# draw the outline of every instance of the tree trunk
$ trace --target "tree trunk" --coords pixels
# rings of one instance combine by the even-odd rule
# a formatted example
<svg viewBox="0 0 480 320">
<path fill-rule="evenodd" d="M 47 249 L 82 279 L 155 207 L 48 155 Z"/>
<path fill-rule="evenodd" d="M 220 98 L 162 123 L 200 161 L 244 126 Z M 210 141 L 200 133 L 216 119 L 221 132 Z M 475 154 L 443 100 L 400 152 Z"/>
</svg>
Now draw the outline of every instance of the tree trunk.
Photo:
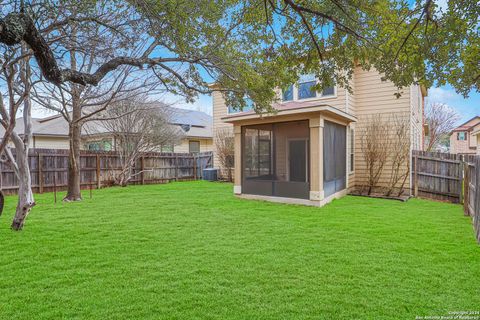
<svg viewBox="0 0 480 320">
<path fill-rule="evenodd" d="M 31 183 L 30 172 L 27 161 L 23 160 L 17 161 L 19 168 L 19 184 L 18 201 L 14 218 L 11 227 L 14 230 L 20 230 L 23 228 L 26 218 L 35 204 L 33 194 L 31 187 Z M 17 156 L 18 159 L 18 153 Z"/>
<path fill-rule="evenodd" d="M 81 133 L 81 125 L 74 121 L 76 110 L 72 111 L 72 121 L 69 125 L 69 131 L 70 149 L 68 163 L 68 177 L 67 194 L 64 199 L 64 201 L 78 201 L 82 200 L 81 191 L 80 168 L 80 155 Z"/>
<path fill-rule="evenodd" d="M 82 108 L 81 99 L 81 94 L 84 88 L 76 84 L 71 84 L 71 98 L 72 108 L 71 117 L 69 123 L 69 148 L 68 173 L 67 194 L 63 200 L 66 201 L 78 201 L 82 200 L 81 190 L 80 167 L 80 152 L 82 124 L 80 121 L 82 115 L 81 106 Z M 77 70 L 77 62 L 75 50 L 70 50 L 70 61 L 72 70 Z M 75 38 L 75 32 L 72 36 Z"/>
<path fill-rule="evenodd" d="M 30 98 L 28 95 L 24 101 L 23 120 L 24 130 L 22 139 L 15 131 L 11 136 L 11 140 L 15 146 L 16 156 L 14 160 L 9 148 L 7 154 L 11 162 L 18 181 L 19 188 L 18 193 L 18 200 L 15 215 L 11 225 L 11 229 L 19 231 L 23 228 L 26 218 L 35 204 L 33 195 L 29 163 L 29 148 L 32 137 L 31 104 Z M 31 71 L 27 60 L 22 65 L 22 70 L 20 74 L 21 79 L 25 86 L 24 90 L 29 94 L 31 87 L 30 79 L 31 77 Z M 25 46 L 22 46 L 22 53 L 26 52 Z"/>
<path fill-rule="evenodd" d="M 22 139 L 18 135 L 14 134 L 12 138 L 16 148 L 16 165 L 15 170 L 19 185 L 18 200 L 16 211 L 11 227 L 14 230 L 20 230 L 22 229 L 26 218 L 35 204 L 31 184 L 31 179 L 28 158 L 28 147 L 24 147 Z"/>
</svg>

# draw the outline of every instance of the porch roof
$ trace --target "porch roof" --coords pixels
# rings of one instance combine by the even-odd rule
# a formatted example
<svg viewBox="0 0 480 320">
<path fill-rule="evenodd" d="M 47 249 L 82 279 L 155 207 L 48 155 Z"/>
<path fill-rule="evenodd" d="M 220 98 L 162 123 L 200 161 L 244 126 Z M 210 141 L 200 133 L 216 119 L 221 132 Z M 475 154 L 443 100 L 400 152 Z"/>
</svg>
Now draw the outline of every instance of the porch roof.
<svg viewBox="0 0 480 320">
<path fill-rule="evenodd" d="M 273 112 L 258 114 L 253 110 L 230 115 L 221 118 L 224 122 L 231 123 L 235 123 L 241 121 L 253 119 L 268 118 L 285 115 L 290 115 L 317 112 L 322 112 L 339 117 L 349 122 L 356 122 L 357 118 L 339 109 L 327 104 L 319 104 L 318 101 L 312 101 L 300 102 L 294 101 L 296 102 L 280 103 L 274 105 L 275 112 Z"/>
</svg>

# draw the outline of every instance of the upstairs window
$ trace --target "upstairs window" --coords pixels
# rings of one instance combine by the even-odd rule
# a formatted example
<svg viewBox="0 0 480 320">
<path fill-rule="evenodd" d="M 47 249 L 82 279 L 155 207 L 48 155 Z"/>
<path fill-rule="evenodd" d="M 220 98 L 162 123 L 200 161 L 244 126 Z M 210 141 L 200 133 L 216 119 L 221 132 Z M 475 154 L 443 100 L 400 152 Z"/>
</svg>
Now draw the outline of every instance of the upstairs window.
<svg viewBox="0 0 480 320">
<path fill-rule="evenodd" d="M 322 94 L 322 96 L 333 96 L 335 93 L 335 89 L 332 85 L 331 87 L 327 87 L 323 89 Z"/>
<path fill-rule="evenodd" d="M 283 90 L 282 89 L 283 97 L 283 101 L 293 101 L 293 90 L 294 92 L 293 87 L 295 86 L 291 85 L 290 86 Z"/>
<path fill-rule="evenodd" d="M 457 135 L 457 140 L 461 141 L 465 141 L 466 139 L 466 132 L 458 132 Z"/>
<path fill-rule="evenodd" d="M 291 85 L 286 88 L 282 91 L 282 99 L 284 102 L 298 100 L 327 97 L 336 95 L 335 86 L 333 86 L 324 88 L 321 92 L 317 92 L 313 87 L 318 84 L 318 81 L 312 73 L 307 75 L 302 75 L 296 85 Z"/>
<path fill-rule="evenodd" d="M 316 97 L 316 92 L 314 88 L 313 88 L 316 84 L 317 82 L 315 78 L 315 76 L 310 74 L 311 75 L 302 75 L 299 80 L 298 85 L 298 98 L 299 100 L 303 99 L 312 98 Z"/>
</svg>

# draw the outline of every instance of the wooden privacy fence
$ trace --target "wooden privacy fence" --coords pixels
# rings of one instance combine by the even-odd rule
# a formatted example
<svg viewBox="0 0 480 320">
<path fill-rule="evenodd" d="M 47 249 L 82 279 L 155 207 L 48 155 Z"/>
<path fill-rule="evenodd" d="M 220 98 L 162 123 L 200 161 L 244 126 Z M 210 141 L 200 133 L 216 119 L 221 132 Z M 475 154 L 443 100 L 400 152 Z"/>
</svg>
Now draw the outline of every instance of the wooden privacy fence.
<svg viewBox="0 0 480 320">
<path fill-rule="evenodd" d="M 413 194 L 416 196 L 457 203 L 463 203 L 465 215 L 473 217 L 472 218 L 477 241 L 480 242 L 480 156 L 472 155 L 456 155 L 452 154 L 420 151 L 413 151 L 412 180 L 412 184 Z"/>
<path fill-rule="evenodd" d="M 462 156 L 452 154 L 444 153 L 420 151 L 413 151 L 412 168 L 412 184 L 413 194 L 416 196 L 457 203 L 462 203 L 463 169 L 463 165 Z"/>
<path fill-rule="evenodd" d="M 464 200 L 464 211 L 465 215 L 471 216 L 472 218 L 477 240 L 480 243 L 480 174 L 480 156 L 472 156 L 468 155 L 470 156 L 465 156 L 465 167 Z"/>
<path fill-rule="evenodd" d="M 147 153 L 140 156 L 132 166 L 133 178 L 129 183 L 133 184 L 146 184 L 163 183 L 173 180 L 193 180 L 202 178 L 203 169 L 212 167 L 212 151 L 194 154 L 176 153 Z M 29 157 L 33 191 L 39 193 L 49 191 L 65 189 L 67 185 L 68 159 L 68 150 L 46 149 L 31 149 Z M 109 186 L 113 184 L 114 177 L 121 171 L 121 160 L 117 152 L 104 152 L 82 151 L 80 159 L 80 175 L 82 188 Z M 18 181 L 9 163 L 0 163 L 0 188 L 7 194 L 16 193 L 18 189 Z"/>
</svg>

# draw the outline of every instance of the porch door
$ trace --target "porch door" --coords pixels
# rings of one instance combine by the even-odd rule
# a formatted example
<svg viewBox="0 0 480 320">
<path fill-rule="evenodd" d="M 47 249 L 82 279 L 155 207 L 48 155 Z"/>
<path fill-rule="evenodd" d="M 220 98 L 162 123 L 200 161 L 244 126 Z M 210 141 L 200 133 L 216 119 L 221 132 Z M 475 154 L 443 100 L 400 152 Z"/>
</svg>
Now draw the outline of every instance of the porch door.
<svg viewBox="0 0 480 320">
<path fill-rule="evenodd" d="M 289 181 L 296 182 L 307 182 L 307 140 L 289 140 L 289 152 L 288 156 L 289 162 Z"/>
<path fill-rule="evenodd" d="M 323 156 L 324 162 L 324 193 L 325 197 L 333 194 L 346 188 L 346 127 L 329 121 L 324 121 L 324 133 L 323 137 L 324 147 L 324 152 Z"/>
</svg>

